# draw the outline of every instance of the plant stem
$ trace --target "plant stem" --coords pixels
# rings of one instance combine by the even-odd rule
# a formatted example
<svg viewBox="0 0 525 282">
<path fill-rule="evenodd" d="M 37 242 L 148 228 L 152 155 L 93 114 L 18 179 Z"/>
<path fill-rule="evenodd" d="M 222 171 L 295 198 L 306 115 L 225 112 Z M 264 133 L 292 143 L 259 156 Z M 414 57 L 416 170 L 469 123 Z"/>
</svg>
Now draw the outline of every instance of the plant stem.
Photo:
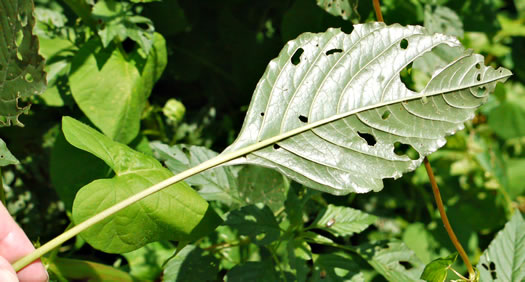
<svg viewBox="0 0 525 282">
<path fill-rule="evenodd" d="M 471 280 L 475 278 L 475 272 L 471 264 L 467 255 L 459 241 L 456 236 L 450 224 L 444 208 L 439 189 L 436 182 L 432 169 L 429 162 L 425 156 L 424 163 L 432 188 L 436 204 L 440 214 L 442 221 L 447 232 L 454 246 L 458 252 L 467 267 L 469 273 L 469 277 Z"/>
<path fill-rule="evenodd" d="M 6 198 L 5 191 L 3 185 L 3 176 L 0 167 L 0 201 L 3 205 L 7 207 L 6 202 Z"/>
<path fill-rule="evenodd" d="M 376 15 L 377 21 L 380 22 L 384 22 L 383 17 L 381 12 L 379 0 L 373 0 L 373 4 Z"/>
<path fill-rule="evenodd" d="M 313 122 L 247 146 L 232 152 L 224 152 L 219 155 L 196 166 L 180 173 L 156 184 L 124 200 L 84 221 L 67 231 L 56 237 L 36 250 L 14 263 L 13 268 L 18 271 L 27 265 L 86 229 L 110 216 L 132 204 L 146 197 L 187 178 L 207 170 L 241 157 L 258 150 L 264 148 L 291 137 L 321 126 L 364 111 L 376 108 L 378 106 L 374 104 L 355 109 L 344 113 L 336 114 L 328 118 Z M 413 95 L 413 96 L 397 99 L 381 104 L 383 106 L 419 99 L 424 95 Z M 425 94 L 427 97 L 440 94 L 437 92 Z"/>
</svg>

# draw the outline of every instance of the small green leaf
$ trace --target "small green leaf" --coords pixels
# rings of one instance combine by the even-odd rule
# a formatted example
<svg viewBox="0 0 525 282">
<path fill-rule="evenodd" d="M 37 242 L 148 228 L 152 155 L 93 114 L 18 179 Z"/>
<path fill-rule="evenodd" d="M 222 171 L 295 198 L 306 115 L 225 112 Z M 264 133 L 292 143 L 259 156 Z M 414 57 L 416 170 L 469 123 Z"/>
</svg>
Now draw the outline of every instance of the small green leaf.
<svg viewBox="0 0 525 282">
<path fill-rule="evenodd" d="M 235 207 L 241 204 L 238 194 L 238 186 L 236 176 L 231 168 L 223 166 L 204 171 L 185 180 L 189 184 L 194 186 L 202 197 L 208 201 L 217 200 L 229 206 Z M 170 147 L 159 142 L 151 142 L 150 144 L 153 149 L 155 157 L 165 163 L 167 167 L 175 174 L 191 168 L 205 161 L 217 156 L 217 153 L 204 147 L 187 145 L 177 145 Z"/>
<path fill-rule="evenodd" d="M 35 24 L 35 19 L 33 15 L 33 1 L 29 0 L 5 0 L 0 5 L 0 33 L 2 37 L 0 43 L 0 126 L 23 125 L 18 119 L 21 114 L 29 110 L 29 105 L 20 105 L 18 100 L 40 94 L 46 89 L 46 75 L 44 71 L 44 59 L 39 55 L 38 50 L 39 46 L 38 39 L 33 33 L 33 28 Z"/>
<path fill-rule="evenodd" d="M 509 222 L 505 225 L 504 229 L 499 232 L 482 255 L 476 269 L 480 272 L 480 281 L 523 281 L 525 277 L 525 221 L 519 211 L 516 211 Z"/>
<path fill-rule="evenodd" d="M 171 242 L 153 242 L 139 249 L 128 253 L 122 254 L 128 262 L 130 269 L 130 274 L 139 279 L 142 280 L 154 281 L 160 278 L 163 270 L 163 265 L 175 252 L 175 248 Z"/>
<path fill-rule="evenodd" d="M 424 26 L 431 32 L 436 33 L 440 33 L 454 36 L 459 37 L 463 37 L 463 24 L 460 18 L 455 11 L 445 6 L 438 6 L 432 7 L 432 5 L 425 5 L 424 20 Z"/>
<path fill-rule="evenodd" d="M 13 154 L 12 156 L 12 154 L 7 147 L 6 143 L 1 139 L 0 140 L 0 167 L 9 165 L 14 164 L 18 164 L 19 162 Z M 0 187 L 0 189 L 3 189 L 3 187 Z"/>
<path fill-rule="evenodd" d="M 168 261 L 164 269 L 163 281 L 217 281 L 217 279 L 219 268 L 219 263 L 218 259 L 211 255 L 206 253 L 201 249 L 192 245 L 188 245 L 181 250 L 176 256 Z"/>
<path fill-rule="evenodd" d="M 167 63 L 167 56 L 164 37 L 156 33 L 152 50 L 147 56 L 137 49 L 126 55 L 119 49 L 112 45 L 107 48 L 103 48 L 99 40 L 93 39 L 87 42 L 78 52 L 73 60 L 69 79 L 72 93 L 77 104 L 95 126 L 101 129 L 104 134 L 117 141 L 127 144 L 136 137 L 139 131 L 141 114 L 155 82 L 159 79 Z"/>
<path fill-rule="evenodd" d="M 319 215 L 309 228 L 321 229 L 329 232 L 336 236 L 350 236 L 355 233 L 358 233 L 364 230 L 370 225 L 377 221 L 377 217 L 348 207 L 335 206 L 330 204 L 323 212 L 319 213 Z"/>
<path fill-rule="evenodd" d="M 239 171 L 238 181 L 240 198 L 247 204 L 251 204 L 262 203 L 266 205 L 275 212 L 282 208 L 285 200 L 290 183 L 288 179 L 276 171 L 268 168 L 257 166 L 246 166 Z"/>
<path fill-rule="evenodd" d="M 364 278 L 363 273 L 361 273 L 361 265 L 356 261 L 360 258 L 341 252 L 340 253 L 324 254 L 319 255 L 317 259 L 314 262 L 314 270 L 312 274 L 312 281 L 361 281 L 365 281 Z"/>
<path fill-rule="evenodd" d="M 439 258 L 434 260 L 425 266 L 424 270 L 420 278 L 430 282 L 444 282 L 446 278 L 449 269 L 456 260 L 459 254 L 455 253 L 443 258 Z"/>
<path fill-rule="evenodd" d="M 280 229 L 272 211 L 267 206 L 260 205 L 252 205 L 243 207 L 239 210 L 235 210 L 229 213 L 224 224 L 229 226 L 237 230 L 239 235 L 249 236 L 252 242 L 258 245 L 266 245 L 278 239 L 280 234 Z"/>
<path fill-rule="evenodd" d="M 390 242 L 379 242 L 371 244 L 365 244 L 358 247 L 357 251 L 374 269 L 388 280 L 391 281 L 419 281 L 419 277 L 423 270 L 424 265 L 408 247 L 404 243 L 396 241 Z"/>
<path fill-rule="evenodd" d="M 147 18 L 135 15 L 131 12 L 132 7 L 129 3 L 111 0 L 100 0 L 94 5 L 92 13 L 94 18 L 103 21 L 103 26 L 97 31 L 105 48 L 116 38 L 119 42 L 123 42 L 128 37 L 139 44 L 146 54 L 148 55 L 153 44 L 154 31 L 153 22 Z M 138 24 L 147 26 L 146 30 L 142 28 Z"/>
<path fill-rule="evenodd" d="M 132 251 L 154 241 L 165 240 L 191 240 L 196 239 L 214 229 L 220 221 L 218 217 L 209 206 L 207 202 L 184 182 L 178 182 L 130 206 L 92 226 L 80 235 L 94 247 L 100 250 L 111 253 L 119 253 Z M 69 117 L 63 117 L 62 128 L 67 141 L 76 147 L 91 153 L 98 157 L 114 170 L 116 176 L 110 179 L 102 179 L 96 180 L 83 187 L 78 193 L 73 204 L 73 218 L 75 223 L 79 223 L 148 187 L 172 176 L 171 172 L 165 168 L 154 158 L 135 151 L 120 143 L 115 142 L 93 129 Z"/>
<path fill-rule="evenodd" d="M 360 17 L 357 10 L 358 6 L 358 0 L 317 0 L 317 5 L 329 13 L 335 16 L 339 16 L 346 20 L 349 19 L 359 19 Z"/>
</svg>

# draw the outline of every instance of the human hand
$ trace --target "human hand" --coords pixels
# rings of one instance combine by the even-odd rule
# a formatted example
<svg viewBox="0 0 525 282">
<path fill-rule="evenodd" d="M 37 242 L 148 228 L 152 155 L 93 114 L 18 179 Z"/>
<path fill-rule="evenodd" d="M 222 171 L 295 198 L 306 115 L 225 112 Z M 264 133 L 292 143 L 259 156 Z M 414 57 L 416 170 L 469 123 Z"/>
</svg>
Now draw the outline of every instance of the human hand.
<svg viewBox="0 0 525 282">
<path fill-rule="evenodd" d="M 16 273 L 11 266 L 12 263 L 34 250 L 34 247 L 24 232 L 14 221 L 4 206 L 0 202 L 0 281 L 4 282 L 29 281 L 39 282 L 48 280 L 48 275 L 43 265 L 40 260 L 35 261 Z"/>
</svg>

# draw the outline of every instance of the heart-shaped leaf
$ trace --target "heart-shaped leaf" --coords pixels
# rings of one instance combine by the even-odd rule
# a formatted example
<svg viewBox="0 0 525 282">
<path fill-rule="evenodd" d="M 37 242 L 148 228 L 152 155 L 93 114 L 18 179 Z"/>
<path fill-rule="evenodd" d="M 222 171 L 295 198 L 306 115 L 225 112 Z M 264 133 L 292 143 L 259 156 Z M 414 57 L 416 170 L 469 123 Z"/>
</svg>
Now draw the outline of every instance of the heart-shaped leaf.
<svg viewBox="0 0 525 282">
<path fill-rule="evenodd" d="M 153 47 L 147 57 L 142 53 L 141 49 L 136 49 L 127 55 L 114 45 L 104 48 L 98 39 L 93 39 L 86 43 L 78 52 L 73 60 L 69 79 L 72 93 L 77 104 L 90 120 L 108 136 L 115 140 L 126 144 L 132 141 L 137 135 L 139 131 L 141 114 L 155 82 L 159 79 L 167 63 L 167 56 L 164 38 L 157 32 L 154 36 Z"/>
<path fill-rule="evenodd" d="M 221 221 L 209 206 L 207 202 L 184 182 L 179 182 L 130 206 L 92 226 L 80 235 L 94 247 L 100 250 L 111 253 L 120 253 L 132 251 L 141 247 L 150 242 L 161 240 L 188 240 L 195 239 L 214 229 Z M 69 117 L 64 117 L 62 127 L 66 140 L 76 147 L 86 151 L 100 158 L 115 171 L 116 176 L 110 179 L 100 179 L 92 182 L 80 189 L 73 204 L 73 219 L 77 224 L 137 193 L 148 187 L 172 176 L 171 172 L 165 168 L 154 158 L 133 150 L 125 145 L 115 142 L 93 129 Z"/>
<path fill-rule="evenodd" d="M 309 187 L 334 194 L 359 193 L 382 190 L 382 178 L 396 178 L 420 165 L 425 156 L 435 151 L 446 143 L 445 136 L 463 128 L 463 123 L 473 117 L 475 109 L 483 103 L 498 81 L 505 81 L 512 73 L 502 68 L 497 70 L 484 66 L 483 57 L 467 51 L 443 68 L 436 70 L 424 90 L 419 93 L 411 91 L 402 83 L 399 73 L 414 60 L 441 44 L 456 47 L 461 46 L 458 40 L 453 37 L 440 34 L 431 34 L 422 27 L 414 26 L 386 25 L 382 23 L 369 23 L 355 26 L 352 34 L 346 34 L 338 29 L 331 29 L 319 34 L 306 33 L 287 43 L 277 58 L 271 61 L 257 86 L 239 137 L 224 153 L 228 153 L 242 149 L 249 153 L 229 164 L 256 164 L 274 168 L 293 179 Z M 412 159 L 398 151 L 398 147 L 412 147 L 420 157 Z M 262 144 L 275 144 L 259 150 L 248 150 Z"/>
</svg>

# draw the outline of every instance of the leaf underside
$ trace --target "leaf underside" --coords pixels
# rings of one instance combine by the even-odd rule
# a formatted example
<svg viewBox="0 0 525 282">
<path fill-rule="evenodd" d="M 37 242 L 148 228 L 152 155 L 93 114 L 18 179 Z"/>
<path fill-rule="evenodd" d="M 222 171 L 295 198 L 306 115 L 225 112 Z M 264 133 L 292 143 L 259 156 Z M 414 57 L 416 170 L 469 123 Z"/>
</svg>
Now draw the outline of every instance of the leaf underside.
<svg viewBox="0 0 525 282">
<path fill-rule="evenodd" d="M 463 128 L 463 123 L 473 117 L 475 109 L 484 103 L 498 81 L 504 82 L 512 73 L 502 68 L 496 70 L 483 64 L 483 57 L 467 51 L 443 68 L 435 70 L 425 89 L 418 93 L 409 90 L 402 82 L 399 74 L 406 66 L 425 53 L 442 44 L 461 48 L 459 41 L 453 37 L 440 34 L 431 34 L 422 27 L 393 25 L 387 27 L 383 22 L 355 25 L 352 34 L 346 34 L 338 29 L 329 29 L 323 33 L 306 33 L 287 43 L 277 58 L 271 61 L 257 86 L 240 134 L 236 140 L 224 153 L 232 152 L 263 141 L 273 140 L 275 144 L 256 151 L 234 161 L 229 164 L 255 164 L 270 167 L 309 187 L 338 195 L 354 192 L 362 193 L 382 190 L 382 178 L 399 178 L 405 172 L 411 171 L 421 164 L 424 157 L 435 151 L 446 143 L 445 137 Z M 416 160 L 405 155 L 394 152 L 395 147 L 404 144 L 416 150 L 419 156 Z"/>
</svg>

